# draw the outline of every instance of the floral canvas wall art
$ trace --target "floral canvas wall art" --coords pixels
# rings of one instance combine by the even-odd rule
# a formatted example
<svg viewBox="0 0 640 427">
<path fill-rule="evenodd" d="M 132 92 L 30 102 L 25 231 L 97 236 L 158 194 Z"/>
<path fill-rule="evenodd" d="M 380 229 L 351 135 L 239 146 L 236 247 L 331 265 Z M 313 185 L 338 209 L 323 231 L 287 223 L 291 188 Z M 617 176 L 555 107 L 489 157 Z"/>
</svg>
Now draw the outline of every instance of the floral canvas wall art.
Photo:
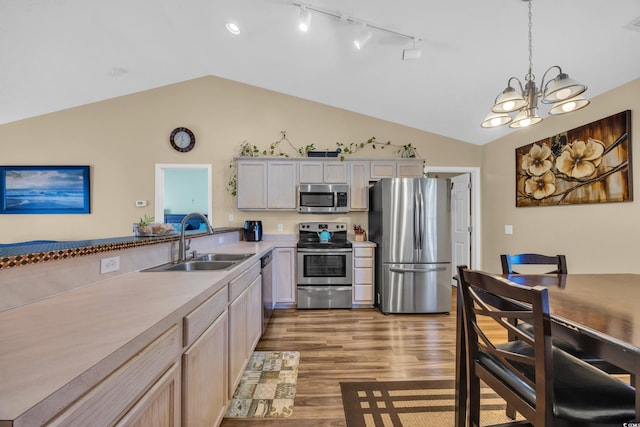
<svg viewBox="0 0 640 427">
<path fill-rule="evenodd" d="M 631 201 L 633 197 L 632 188 L 631 155 L 631 137 L 630 132 L 631 112 L 628 110 L 527 145 L 516 149 L 516 207 Z"/>
</svg>

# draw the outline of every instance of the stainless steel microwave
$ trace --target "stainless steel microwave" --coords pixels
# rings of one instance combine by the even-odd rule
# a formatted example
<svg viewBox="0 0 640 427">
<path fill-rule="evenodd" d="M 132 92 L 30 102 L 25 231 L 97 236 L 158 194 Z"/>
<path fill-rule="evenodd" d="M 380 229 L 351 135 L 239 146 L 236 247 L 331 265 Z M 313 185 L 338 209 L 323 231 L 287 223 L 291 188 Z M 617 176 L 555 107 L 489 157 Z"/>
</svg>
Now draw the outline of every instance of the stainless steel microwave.
<svg viewBox="0 0 640 427">
<path fill-rule="evenodd" d="M 298 187 L 298 209 L 299 213 L 348 213 L 350 200 L 348 184 L 300 184 Z"/>
</svg>

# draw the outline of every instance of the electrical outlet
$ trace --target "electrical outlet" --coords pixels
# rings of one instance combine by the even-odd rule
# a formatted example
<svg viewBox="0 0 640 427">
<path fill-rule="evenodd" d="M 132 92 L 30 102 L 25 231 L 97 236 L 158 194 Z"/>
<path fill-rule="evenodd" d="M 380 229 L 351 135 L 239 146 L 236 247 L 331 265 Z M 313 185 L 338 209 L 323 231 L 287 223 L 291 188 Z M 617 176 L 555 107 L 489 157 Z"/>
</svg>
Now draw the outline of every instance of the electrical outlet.
<svg viewBox="0 0 640 427">
<path fill-rule="evenodd" d="M 280 232 L 283 231 L 283 224 L 278 224 L 277 226 L 277 230 Z"/>
<path fill-rule="evenodd" d="M 504 230 L 505 234 L 509 235 L 513 234 L 513 226 L 511 225 L 505 225 Z"/>
<path fill-rule="evenodd" d="M 120 269 L 120 258 L 121 257 L 117 256 L 116 257 L 106 258 L 101 259 L 100 273 L 103 274 L 112 272 L 117 271 Z"/>
<path fill-rule="evenodd" d="M 228 220 L 229 222 L 233 222 L 235 218 L 234 215 L 235 214 L 229 214 L 228 216 Z"/>
</svg>

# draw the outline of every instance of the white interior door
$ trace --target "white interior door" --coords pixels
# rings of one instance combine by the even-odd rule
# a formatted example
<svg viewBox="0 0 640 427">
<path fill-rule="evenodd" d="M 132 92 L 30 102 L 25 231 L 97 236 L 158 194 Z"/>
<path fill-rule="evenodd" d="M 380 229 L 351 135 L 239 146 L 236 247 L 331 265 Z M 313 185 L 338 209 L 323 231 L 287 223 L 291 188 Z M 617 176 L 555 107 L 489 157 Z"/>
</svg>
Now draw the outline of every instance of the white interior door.
<svg viewBox="0 0 640 427">
<path fill-rule="evenodd" d="M 451 208 L 452 222 L 452 275 L 457 274 L 457 265 L 465 265 L 471 267 L 471 218 L 470 201 L 471 195 L 470 180 L 470 174 L 466 173 L 451 178 L 452 186 Z M 455 284 L 457 282 L 451 281 Z"/>
</svg>

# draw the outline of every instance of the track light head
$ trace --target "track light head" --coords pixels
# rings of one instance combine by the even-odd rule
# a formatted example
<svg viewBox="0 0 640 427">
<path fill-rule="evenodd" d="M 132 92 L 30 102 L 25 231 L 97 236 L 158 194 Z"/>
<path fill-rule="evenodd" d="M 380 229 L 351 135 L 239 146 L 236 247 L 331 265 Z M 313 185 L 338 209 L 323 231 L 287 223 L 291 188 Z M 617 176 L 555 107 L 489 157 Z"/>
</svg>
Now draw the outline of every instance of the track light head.
<svg viewBox="0 0 640 427">
<path fill-rule="evenodd" d="M 372 37 L 372 33 L 371 31 L 367 29 L 366 25 L 363 25 L 363 29 L 361 33 L 354 39 L 354 44 L 356 48 L 356 49 L 361 50 L 369 41 Z"/>
<path fill-rule="evenodd" d="M 304 6 L 303 5 L 300 9 L 300 13 L 298 25 L 299 30 L 303 32 L 307 32 L 309 29 L 311 18 L 311 14 L 308 9 Z"/>
<path fill-rule="evenodd" d="M 402 59 L 405 61 L 408 60 L 416 60 L 420 58 L 421 56 L 421 49 L 417 48 L 412 48 L 408 49 L 403 49 Z"/>
</svg>

